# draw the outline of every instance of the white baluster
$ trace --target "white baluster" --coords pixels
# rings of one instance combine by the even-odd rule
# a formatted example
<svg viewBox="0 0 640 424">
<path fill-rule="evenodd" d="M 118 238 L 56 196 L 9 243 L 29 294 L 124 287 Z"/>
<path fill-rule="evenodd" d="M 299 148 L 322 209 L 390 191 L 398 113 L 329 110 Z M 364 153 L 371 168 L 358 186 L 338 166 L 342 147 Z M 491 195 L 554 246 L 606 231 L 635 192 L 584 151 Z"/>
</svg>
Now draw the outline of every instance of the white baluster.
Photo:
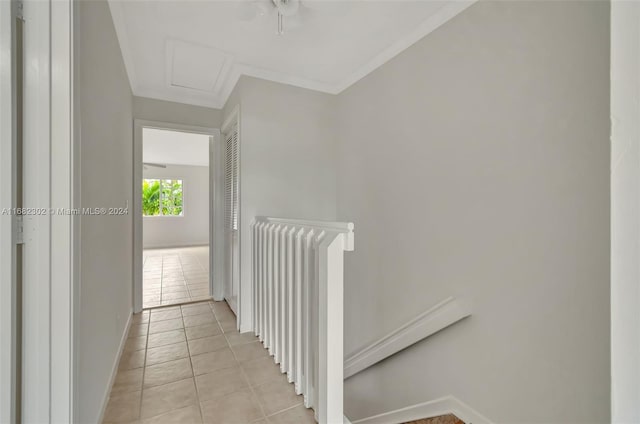
<svg viewBox="0 0 640 424">
<path fill-rule="evenodd" d="M 307 234 L 303 241 L 303 293 L 303 315 L 302 326 L 303 363 L 302 388 L 305 406 L 309 408 L 312 406 L 312 373 L 313 359 L 312 361 L 313 352 L 311 335 L 312 331 L 312 317 L 311 312 L 312 306 L 311 279 L 312 281 L 311 271 L 312 267 L 311 260 L 312 242 L 315 230 L 311 229 Z"/>
<path fill-rule="evenodd" d="M 278 225 L 274 233 L 273 240 L 273 283 L 274 281 L 273 290 L 273 342 L 271 343 L 272 351 L 276 364 L 280 364 L 280 286 L 282 281 L 280 277 L 280 234 L 282 230 L 282 226 Z"/>
<path fill-rule="evenodd" d="M 285 356 L 286 360 L 285 366 L 285 370 L 288 376 L 288 381 L 293 383 L 293 346 L 294 322 L 293 318 L 294 308 L 293 295 L 294 291 L 293 287 L 294 287 L 293 275 L 294 271 L 294 234 L 296 230 L 296 227 L 291 227 L 287 234 L 287 279 L 287 294 L 286 292 L 287 306 L 285 348 L 287 352 Z"/>
<path fill-rule="evenodd" d="M 295 364 L 294 367 L 294 382 L 296 394 L 302 394 L 302 375 L 303 359 L 302 336 L 302 328 L 303 288 L 303 242 L 306 229 L 302 228 L 296 232 L 295 239 L 295 251 L 294 288 L 294 351 Z"/>
<path fill-rule="evenodd" d="M 257 295 L 258 277 L 257 279 L 258 271 L 258 241 L 258 224 L 255 222 L 250 225 L 252 237 L 252 291 L 254 294 L 252 298 L 252 307 L 253 325 L 254 333 L 257 333 L 257 301 L 258 303 Z"/>
<path fill-rule="evenodd" d="M 285 326 L 286 314 L 286 292 L 287 288 L 286 273 L 286 234 L 288 231 L 288 226 L 284 225 L 280 233 L 280 253 L 279 268 L 280 272 L 279 301 L 280 306 L 278 320 L 279 328 L 278 326 L 279 341 L 278 346 L 279 360 L 281 372 L 285 372 L 286 350 L 285 344 L 286 334 Z"/>
<path fill-rule="evenodd" d="M 275 225 L 271 224 L 268 228 L 267 252 L 267 286 L 266 290 L 267 294 L 266 305 L 266 322 L 265 343 L 265 347 L 271 350 L 271 346 L 273 334 L 272 329 L 272 314 L 271 312 L 273 308 L 273 238 L 273 232 Z"/>
</svg>

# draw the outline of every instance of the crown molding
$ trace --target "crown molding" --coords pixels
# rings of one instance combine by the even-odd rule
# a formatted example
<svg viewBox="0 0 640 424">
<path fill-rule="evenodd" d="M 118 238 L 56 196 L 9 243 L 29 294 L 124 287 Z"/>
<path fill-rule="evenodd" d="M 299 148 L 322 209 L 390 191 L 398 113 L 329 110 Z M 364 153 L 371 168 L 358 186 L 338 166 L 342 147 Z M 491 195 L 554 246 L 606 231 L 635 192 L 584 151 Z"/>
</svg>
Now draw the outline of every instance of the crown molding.
<svg viewBox="0 0 640 424">
<path fill-rule="evenodd" d="M 146 97 L 219 109 L 223 108 L 240 77 L 244 75 L 330 94 L 339 94 L 384 64 L 476 2 L 478 0 L 453 0 L 423 22 L 420 26 L 392 45 L 384 50 L 341 81 L 334 83 L 313 80 L 243 63 L 232 62 L 222 77 L 224 81 L 219 85 L 220 89 L 215 95 L 204 96 L 200 93 L 191 92 L 187 89 L 178 91 L 166 89 L 157 89 L 141 86 L 138 81 L 126 29 L 125 18 L 122 2 L 115 0 L 108 0 L 123 59 L 133 94 L 139 97 Z"/>
</svg>

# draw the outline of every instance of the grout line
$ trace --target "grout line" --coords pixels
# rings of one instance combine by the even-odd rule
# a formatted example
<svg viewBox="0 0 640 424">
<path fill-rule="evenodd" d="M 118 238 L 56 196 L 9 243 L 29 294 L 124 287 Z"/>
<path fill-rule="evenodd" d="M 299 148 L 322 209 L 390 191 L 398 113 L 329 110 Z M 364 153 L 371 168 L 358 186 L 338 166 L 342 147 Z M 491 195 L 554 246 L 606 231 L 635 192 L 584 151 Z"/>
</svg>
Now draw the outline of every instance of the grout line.
<svg viewBox="0 0 640 424">
<path fill-rule="evenodd" d="M 201 422 L 204 422 L 204 417 L 202 411 L 198 386 L 196 380 L 195 372 L 193 368 L 193 364 L 189 346 L 189 341 L 186 335 L 186 325 L 184 321 L 184 316 L 183 311 L 181 306 L 180 308 L 181 316 L 184 330 L 185 334 L 185 341 L 187 349 L 187 352 L 191 368 L 192 374 L 193 383 L 195 388 L 196 394 L 196 400 L 198 409 L 200 416 Z"/>
</svg>

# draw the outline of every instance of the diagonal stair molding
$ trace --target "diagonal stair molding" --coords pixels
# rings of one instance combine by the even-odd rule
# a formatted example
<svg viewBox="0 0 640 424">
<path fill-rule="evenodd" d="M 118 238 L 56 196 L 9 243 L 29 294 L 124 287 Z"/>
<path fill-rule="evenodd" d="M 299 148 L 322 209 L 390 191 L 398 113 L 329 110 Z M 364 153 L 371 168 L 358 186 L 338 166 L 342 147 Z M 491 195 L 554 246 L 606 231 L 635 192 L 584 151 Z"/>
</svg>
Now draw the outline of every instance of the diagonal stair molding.
<svg viewBox="0 0 640 424">
<path fill-rule="evenodd" d="M 418 404 L 387 412 L 370 417 L 352 421 L 352 424 L 391 424 L 404 423 L 429 418 L 450 414 L 454 415 L 467 424 L 493 424 L 490 420 L 469 406 L 453 396 L 446 396 L 441 398 Z"/>
<path fill-rule="evenodd" d="M 408 347 L 471 315 L 471 308 L 468 302 L 454 297 L 448 297 L 431 308 L 392 332 L 346 358 L 344 362 L 344 378 L 346 379 L 358 373 Z"/>
</svg>

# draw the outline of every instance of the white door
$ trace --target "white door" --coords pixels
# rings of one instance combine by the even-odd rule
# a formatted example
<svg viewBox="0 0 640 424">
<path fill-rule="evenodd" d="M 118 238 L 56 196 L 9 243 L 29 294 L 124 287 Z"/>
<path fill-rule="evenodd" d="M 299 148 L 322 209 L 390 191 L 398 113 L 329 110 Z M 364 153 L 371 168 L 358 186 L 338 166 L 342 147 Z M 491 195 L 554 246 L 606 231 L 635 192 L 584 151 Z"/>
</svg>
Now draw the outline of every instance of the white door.
<svg viewBox="0 0 640 424">
<path fill-rule="evenodd" d="M 224 135 L 225 143 L 225 224 L 224 297 L 236 315 L 238 315 L 238 299 L 240 279 L 239 229 L 239 142 L 238 127 L 237 122 L 228 127 Z"/>
</svg>

